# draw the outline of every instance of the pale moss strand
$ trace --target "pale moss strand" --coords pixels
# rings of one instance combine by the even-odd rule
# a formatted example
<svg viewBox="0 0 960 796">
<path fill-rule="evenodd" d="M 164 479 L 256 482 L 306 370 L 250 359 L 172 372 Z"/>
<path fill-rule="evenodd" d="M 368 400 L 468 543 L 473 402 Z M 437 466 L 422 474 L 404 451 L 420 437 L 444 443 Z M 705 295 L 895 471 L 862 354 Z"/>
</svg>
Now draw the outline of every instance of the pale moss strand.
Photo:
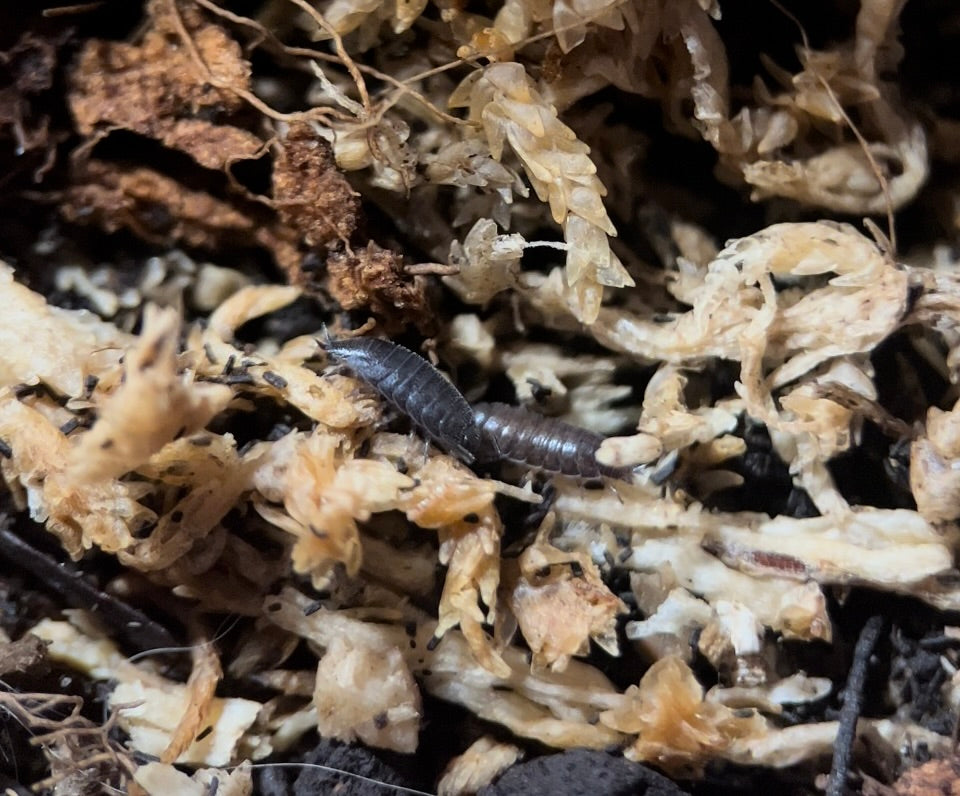
<svg viewBox="0 0 960 796">
<path fill-rule="evenodd" d="M 346 35 L 366 25 L 376 29 L 381 22 L 389 21 L 394 33 L 399 34 L 410 28 L 426 7 L 426 0 L 334 0 L 323 13 L 331 28 L 341 35 Z M 322 30 L 316 30 L 315 38 L 324 40 L 328 37 Z"/>
<path fill-rule="evenodd" d="M 580 322 L 591 325 L 598 316 L 604 286 L 617 287 L 633 286 L 633 281 L 610 247 L 609 239 L 616 231 L 605 210 L 602 198 L 607 192 L 596 175 L 596 168 L 589 156 L 589 147 L 568 127 L 558 119 L 555 107 L 544 99 L 520 63 L 509 62 L 492 65 L 465 80 L 451 96 L 451 105 L 469 107 L 470 120 L 481 120 L 491 154 L 499 161 L 506 143 L 516 153 L 538 197 L 549 204 L 553 219 L 563 227 L 567 250 L 565 279 L 572 310 Z"/>
<path fill-rule="evenodd" d="M 493 27 L 503 35 L 506 40 L 513 44 L 519 44 L 536 30 L 548 23 L 562 52 L 566 55 L 586 39 L 589 25 L 622 31 L 626 24 L 624 11 L 621 7 L 626 5 L 626 0 L 552 0 L 548 2 L 541 0 L 507 0 L 496 14 Z M 627 20 L 633 12 L 626 10 Z"/>
</svg>

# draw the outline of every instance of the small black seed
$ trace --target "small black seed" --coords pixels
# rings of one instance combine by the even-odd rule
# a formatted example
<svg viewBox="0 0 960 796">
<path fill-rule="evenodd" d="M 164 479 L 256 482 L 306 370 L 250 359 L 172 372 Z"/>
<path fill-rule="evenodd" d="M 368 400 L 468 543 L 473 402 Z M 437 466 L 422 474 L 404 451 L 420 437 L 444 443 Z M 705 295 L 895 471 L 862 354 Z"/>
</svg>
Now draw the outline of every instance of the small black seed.
<svg viewBox="0 0 960 796">
<path fill-rule="evenodd" d="M 277 389 L 285 389 L 288 385 L 287 380 L 272 371 L 265 371 L 262 375 L 265 382 Z"/>
</svg>

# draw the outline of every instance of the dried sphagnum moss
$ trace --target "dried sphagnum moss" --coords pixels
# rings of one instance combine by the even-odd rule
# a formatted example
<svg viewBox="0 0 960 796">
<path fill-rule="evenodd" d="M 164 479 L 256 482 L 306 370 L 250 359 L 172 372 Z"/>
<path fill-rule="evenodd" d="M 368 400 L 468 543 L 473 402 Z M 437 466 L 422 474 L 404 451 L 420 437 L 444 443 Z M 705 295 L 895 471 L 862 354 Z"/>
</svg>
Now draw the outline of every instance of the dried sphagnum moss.
<svg viewBox="0 0 960 796">
<path fill-rule="evenodd" d="M 789 660 L 768 638 L 831 642 L 828 590 L 863 585 L 958 610 L 955 561 L 960 494 L 955 408 L 926 402 L 914 418 L 884 418 L 872 355 L 905 329 L 932 369 L 952 383 L 960 356 L 960 292 L 948 246 L 899 264 L 887 242 L 836 220 L 777 223 L 720 245 L 699 225 L 700 198 L 680 192 L 671 215 L 652 206 L 678 188 L 652 184 L 644 169 L 648 132 L 621 122 L 605 125 L 593 96 L 632 94 L 658 104 L 671 131 L 700 138 L 718 155 L 717 177 L 763 200 L 777 196 L 823 212 L 878 213 L 910 204 L 930 172 L 931 145 L 891 78 L 903 54 L 896 40 L 901 2 L 863 3 L 846 38 L 819 52 L 797 39 L 797 73 L 767 57 L 753 85 L 736 85 L 716 2 L 509 0 L 489 16 L 445 2 L 272 0 L 251 20 L 239 20 L 208 1 L 154 0 L 132 41 L 88 40 L 67 72 L 76 133 L 83 137 L 59 209 L 65 219 L 218 256 L 226 246 L 267 252 L 292 286 L 260 285 L 225 269 L 193 324 L 169 307 L 192 280 L 147 274 L 112 302 L 111 287 L 60 274 L 117 323 L 54 307 L 4 269 L 0 275 L 0 439 L 9 450 L 0 467 L 15 504 L 47 527 L 75 559 L 94 546 L 207 611 L 232 611 L 271 629 L 243 647 L 249 673 L 279 696 L 263 705 L 214 698 L 222 672 L 210 646 L 186 686 L 119 662 L 109 647 L 83 661 L 84 638 L 47 622 L 36 631 L 60 638 L 52 653 L 100 678 L 105 662 L 124 674 L 114 700 L 141 699 L 187 717 L 178 725 L 130 712 L 126 726 L 137 749 L 195 765 L 219 765 L 289 747 L 305 731 L 411 753 L 424 717 L 421 688 L 529 739 L 557 747 L 623 745 L 628 756 L 689 777 L 717 758 L 744 765 L 788 766 L 823 755 L 838 733 L 833 721 L 783 726 L 783 706 L 825 697 L 825 684 L 782 677 Z M 502 372 L 521 401 L 608 435 L 603 461 L 646 465 L 629 484 L 592 492 L 573 479 L 557 478 L 553 517 L 504 555 L 496 493 L 531 498 L 412 440 L 377 430 L 384 412 L 367 385 L 324 366 L 319 326 L 289 340 L 237 341 L 239 329 L 304 297 L 319 295 L 326 308 L 372 313 L 386 333 L 437 333 L 441 352 L 479 372 L 477 395 Z M 746 451 L 742 428 L 760 426 L 819 517 L 708 510 L 700 501 L 742 481 L 731 463 Z M 864 422 L 878 419 L 910 449 L 909 489 L 917 510 L 852 505 L 829 465 L 861 445 Z M 628 605 L 609 586 L 613 569 L 626 569 L 639 614 L 625 628 L 653 665 L 624 693 L 584 659 L 593 642 L 609 656 L 625 652 L 616 624 Z M 150 139 L 191 160 L 210 180 L 181 180 L 149 163 L 111 161 L 92 147 L 117 129 Z M 475 744 L 454 763 L 439 785 L 444 794 L 475 791 L 518 755 L 514 747 Z M 317 79 L 308 93 L 255 80 L 251 42 Z M 862 722 L 861 731 L 896 754 L 908 735 L 941 750 L 947 741 L 901 718 Z M 226 428 L 257 407 L 290 423 L 240 449 Z M 146 790 L 202 787 L 169 767 L 150 763 L 136 778 Z M 638 215 L 665 269 L 650 267 L 615 231 L 633 233 L 638 203 L 651 202 Z M 263 197 L 242 186 L 232 167 L 259 159 L 270 175 Z M 705 694 L 688 665 L 695 651 L 719 671 L 720 684 Z M 370 241 L 361 210 L 373 204 L 396 226 Z M 320 659 L 312 669 L 282 669 L 300 638 Z M 332 597 L 310 615 L 306 582 L 291 587 L 291 571 Z M 933 142 L 947 152 L 956 126 L 939 118 Z M 702 383 L 728 367 L 735 386 L 711 393 Z M 432 294 L 431 268 L 463 304 Z M 425 610 L 438 567 L 445 567 L 439 603 Z M 212 756 L 190 742 L 210 722 Z M 578 334 L 606 352 L 567 344 Z M 319 44 L 292 48 L 304 31 Z M 534 247 L 545 266 L 527 267 Z"/>
</svg>

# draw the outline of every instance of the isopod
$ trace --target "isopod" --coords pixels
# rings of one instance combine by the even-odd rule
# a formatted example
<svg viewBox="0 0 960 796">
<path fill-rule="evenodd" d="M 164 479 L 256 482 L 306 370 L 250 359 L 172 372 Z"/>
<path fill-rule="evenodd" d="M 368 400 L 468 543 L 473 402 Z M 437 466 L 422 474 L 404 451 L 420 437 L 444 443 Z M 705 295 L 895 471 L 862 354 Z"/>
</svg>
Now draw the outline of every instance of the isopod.
<svg viewBox="0 0 960 796">
<path fill-rule="evenodd" d="M 473 410 L 463 396 L 440 372 L 421 356 L 395 343 L 373 338 L 353 338 L 320 343 L 328 354 L 347 365 L 357 376 L 367 383 L 389 403 L 410 418 L 411 422 L 431 440 L 466 463 L 471 464 L 476 460 L 481 442 L 481 432 L 474 418 Z"/>
<path fill-rule="evenodd" d="M 475 420 L 482 433 L 482 448 L 477 457 L 483 461 L 506 460 L 536 468 L 548 472 L 588 479 L 594 479 L 604 476 L 626 480 L 634 470 L 630 467 L 612 467 L 601 464 L 595 456 L 604 438 L 600 435 L 556 419 L 542 416 L 519 407 L 500 403 L 477 403 L 473 408 Z"/>
</svg>

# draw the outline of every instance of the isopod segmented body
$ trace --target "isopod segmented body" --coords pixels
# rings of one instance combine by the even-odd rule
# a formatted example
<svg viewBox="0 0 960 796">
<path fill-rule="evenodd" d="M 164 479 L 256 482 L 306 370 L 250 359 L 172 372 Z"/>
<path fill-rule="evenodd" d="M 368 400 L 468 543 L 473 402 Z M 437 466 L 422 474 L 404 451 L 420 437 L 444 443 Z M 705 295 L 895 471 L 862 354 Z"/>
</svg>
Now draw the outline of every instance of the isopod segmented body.
<svg viewBox="0 0 960 796">
<path fill-rule="evenodd" d="M 552 418 L 545 417 L 516 406 L 499 403 L 479 403 L 473 406 L 475 420 L 482 433 L 482 449 L 476 457 L 482 461 L 507 460 L 549 472 L 589 479 L 604 476 L 627 480 L 634 469 L 629 467 L 612 467 L 601 464 L 595 456 L 604 438 L 595 433 Z"/>
<path fill-rule="evenodd" d="M 373 338 L 352 338 L 321 343 L 328 354 L 345 364 L 374 389 L 389 403 L 405 415 L 430 439 L 468 464 L 475 462 L 481 443 L 481 432 L 474 418 L 473 410 L 458 390 L 435 368 L 421 356 L 395 343 Z"/>
</svg>

